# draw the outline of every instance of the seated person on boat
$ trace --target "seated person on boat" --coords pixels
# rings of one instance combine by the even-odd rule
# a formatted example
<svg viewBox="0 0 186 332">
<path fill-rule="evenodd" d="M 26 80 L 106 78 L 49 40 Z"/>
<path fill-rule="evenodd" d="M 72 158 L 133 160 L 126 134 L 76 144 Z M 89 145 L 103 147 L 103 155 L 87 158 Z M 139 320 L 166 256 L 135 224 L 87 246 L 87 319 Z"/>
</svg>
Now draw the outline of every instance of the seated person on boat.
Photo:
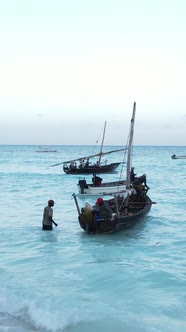
<svg viewBox="0 0 186 332">
<path fill-rule="evenodd" d="M 96 221 L 100 221 L 104 219 L 105 220 L 111 220 L 113 216 L 113 212 L 111 208 L 108 203 L 101 198 L 98 198 L 96 202 L 96 206 L 92 213 L 94 213 L 96 217 Z"/>
<path fill-rule="evenodd" d="M 84 160 L 80 160 L 79 168 L 84 168 L 85 166 L 85 161 Z"/>
<path fill-rule="evenodd" d="M 89 163 L 89 159 L 88 158 L 85 164 L 85 167 L 89 167 L 90 161 Z"/>
<path fill-rule="evenodd" d="M 77 168 L 77 166 L 76 162 L 72 161 L 70 164 L 70 168 L 72 169 Z"/>
<path fill-rule="evenodd" d="M 98 160 L 94 165 L 94 166 L 98 167 L 102 167 L 101 166 L 99 162 Z"/>
<path fill-rule="evenodd" d="M 69 169 L 69 168 L 67 163 L 63 163 L 63 170 L 66 171 Z"/>
<path fill-rule="evenodd" d="M 138 174 L 134 173 L 134 167 L 132 167 L 130 173 L 130 181 L 133 182 L 136 178 L 134 177 Z"/>
<path fill-rule="evenodd" d="M 94 186 L 101 186 L 102 178 L 101 178 L 98 176 L 95 175 L 97 174 L 93 174 L 92 182 Z"/>
</svg>

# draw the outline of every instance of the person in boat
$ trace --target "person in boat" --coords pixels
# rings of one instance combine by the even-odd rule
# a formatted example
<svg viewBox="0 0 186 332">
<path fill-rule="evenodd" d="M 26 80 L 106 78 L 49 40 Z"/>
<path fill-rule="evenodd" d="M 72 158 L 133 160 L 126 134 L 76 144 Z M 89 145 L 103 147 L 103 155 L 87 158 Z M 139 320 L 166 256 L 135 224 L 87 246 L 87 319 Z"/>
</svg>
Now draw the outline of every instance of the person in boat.
<svg viewBox="0 0 186 332">
<path fill-rule="evenodd" d="M 138 193 L 145 192 L 146 194 L 149 188 L 146 181 L 146 174 L 143 174 L 143 175 L 134 180 L 133 185 L 133 187 L 136 191 Z"/>
<path fill-rule="evenodd" d="M 80 160 L 80 163 L 79 168 L 84 168 L 85 166 L 85 161 L 84 160 Z"/>
<path fill-rule="evenodd" d="M 98 176 L 95 175 L 97 174 L 94 174 L 92 180 L 93 185 L 96 186 L 101 186 L 102 180 L 103 179 Z"/>
<path fill-rule="evenodd" d="M 135 176 L 138 174 L 134 173 L 134 169 L 136 168 L 132 167 L 131 166 L 130 177 L 130 181 L 133 182 L 134 182 L 135 178 Z"/>
<path fill-rule="evenodd" d="M 44 209 L 43 213 L 43 217 L 42 226 L 43 230 L 52 230 L 53 228 L 53 223 L 56 226 L 58 226 L 58 224 L 54 222 L 53 217 L 53 211 L 52 207 L 53 207 L 55 203 L 54 200 L 50 199 L 48 202 L 48 204 Z"/>
<path fill-rule="evenodd" d="M 69 168 L 67 163 L 64 163 L 63 166 L 64 172 L 66 170 L 67 172 L 68 168 Z"/>
<path fill-rule="evenodd" d="M 70 164 L 70 168 L 72 169 L 77 168 L 76 162 L 72 161 Z"/>
<path fill-rule="evenodd" d="M 85 164 L 85 167 L 89 167 L 90 161 L 89 163 L 89 159 L 88 158 Z"/>
<path fill-rule="evenodd" d="M 97 208 L 94 211 L 93 209 L 93 213 L 95 213 L 96 217 L 97 222 L 100 218 L 100 217 L 104 219 L 105 220 L 111 220 L 113 216 L 112 210 L 108 203 L 101 198 L 98 198 L 96 202 L 96 204 L 95 202 Z"/>
<path fill-rule="evenodd" d="M 102 167 L 101 166 L 99 162 L 98 160 L 94 165 L 94 166 L 98 167 Z"/>
</svg>

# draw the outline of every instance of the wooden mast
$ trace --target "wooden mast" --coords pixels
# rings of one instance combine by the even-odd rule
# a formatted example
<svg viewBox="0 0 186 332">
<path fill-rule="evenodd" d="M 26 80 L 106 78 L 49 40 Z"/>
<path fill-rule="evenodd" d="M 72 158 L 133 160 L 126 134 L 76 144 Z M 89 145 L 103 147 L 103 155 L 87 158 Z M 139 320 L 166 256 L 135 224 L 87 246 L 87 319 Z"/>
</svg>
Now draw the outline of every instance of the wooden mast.
<svg viewBox="0 0 186 332">
<path fill-rule="evenodd" d="M 126 179 L 126 189 L 130 189 L 130 179 L 131 163 L 131 157 L 133 141 L 134 131 L 135 114 L 136 110 L 136 102 L 134 102 L 133 108 L 133 112 L 131 120 L 130 128 L 129 141 L 128 147 L 127 162 Z"/>
<path fill-rule="evenodd" d="M 98 163 L 99 166 L 101 163 L 102 152 L 103 146 L 105 135 L 106 126 L 107 122 L 105 121 L 103 133 L 102 141 L 101 145 L 99 158 Z"/>
</svg>

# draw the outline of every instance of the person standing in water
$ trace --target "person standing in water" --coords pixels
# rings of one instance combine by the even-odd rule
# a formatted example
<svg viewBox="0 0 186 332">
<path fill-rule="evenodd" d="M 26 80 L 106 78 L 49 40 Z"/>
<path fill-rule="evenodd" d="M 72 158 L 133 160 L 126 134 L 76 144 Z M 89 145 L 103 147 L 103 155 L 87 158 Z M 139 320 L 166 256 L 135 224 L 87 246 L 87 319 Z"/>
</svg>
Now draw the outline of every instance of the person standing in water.
<svg viewBox="0 0 186 332">
<path fill-rule="evenodd" d="M 53 211 L 52 207 L 53 207 L 55 203 L 51 198 L 48 202 L 48 204 L 44 209 L 43 214 L 42 229 L 45 230 L 52 230 L 53 228 L 53 223 L 56 226 L 58 226 L 58 224 L 54 222 L 53 217 Z"/>
</svg>

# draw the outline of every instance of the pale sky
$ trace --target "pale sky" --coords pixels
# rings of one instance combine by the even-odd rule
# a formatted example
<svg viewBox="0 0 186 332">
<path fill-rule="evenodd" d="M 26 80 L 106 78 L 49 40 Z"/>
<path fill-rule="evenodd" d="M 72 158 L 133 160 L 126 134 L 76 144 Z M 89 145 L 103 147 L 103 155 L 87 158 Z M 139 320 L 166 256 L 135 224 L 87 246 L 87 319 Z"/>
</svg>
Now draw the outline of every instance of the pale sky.
<svg viewBox="0 0 186 332">
<path fill-rule="evenodd" d="M 0 144 L 87 144 L 94 145 L 98 135 L 107 121 L 105 144 L 120 145 L 127 136 L 134 101 L 136 101 L 136 117 L 134 143 L 138 145 L 186 145 L 186 0 L 17 0 L 0 0 L 0 109 L 1 113 L 0 130 Z"/>
</svg>

